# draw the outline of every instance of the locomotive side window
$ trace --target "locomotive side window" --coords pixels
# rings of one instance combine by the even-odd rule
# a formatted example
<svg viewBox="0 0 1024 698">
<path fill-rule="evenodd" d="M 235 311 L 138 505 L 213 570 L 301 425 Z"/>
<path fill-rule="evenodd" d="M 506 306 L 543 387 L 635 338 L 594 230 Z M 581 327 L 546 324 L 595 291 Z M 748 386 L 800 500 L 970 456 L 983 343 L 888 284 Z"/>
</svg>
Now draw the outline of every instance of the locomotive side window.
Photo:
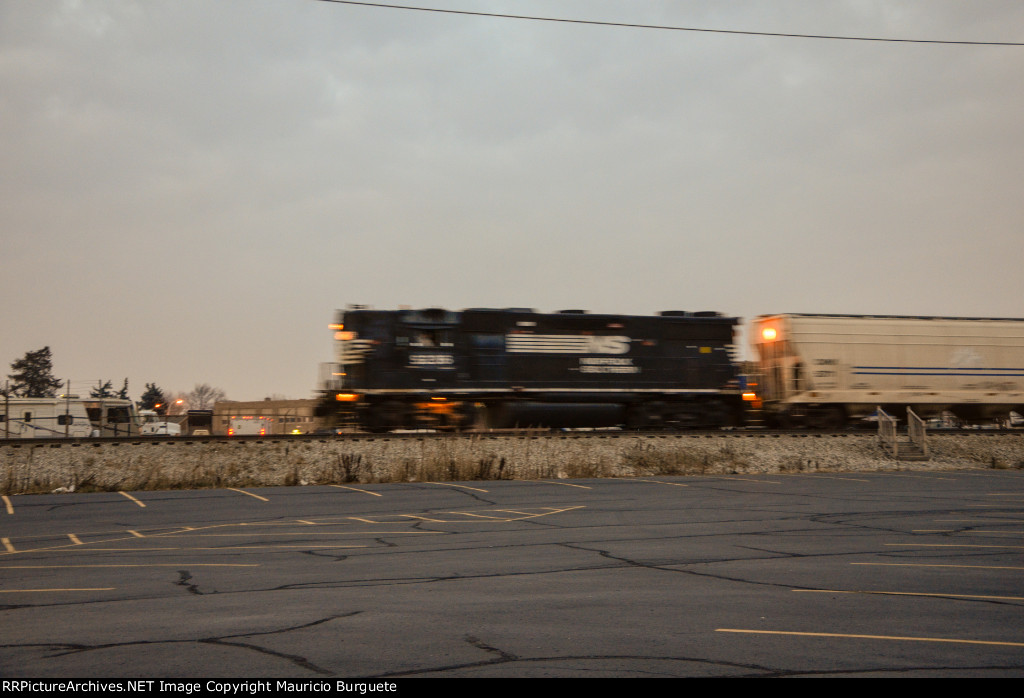
<svg viewBox="0 0 1024 698">
<path fill-rule="evenodd" d="M 421 348 L 448 347 L 453 346 L 452 339 L 452 334 L 450 330 L 438 329 L 418 329 L 413 334 L 411 338 L 410 346 Z M 399 338 L 399 340 L 404 339 L 409 342 L 409 338 Z"/>
</svg>

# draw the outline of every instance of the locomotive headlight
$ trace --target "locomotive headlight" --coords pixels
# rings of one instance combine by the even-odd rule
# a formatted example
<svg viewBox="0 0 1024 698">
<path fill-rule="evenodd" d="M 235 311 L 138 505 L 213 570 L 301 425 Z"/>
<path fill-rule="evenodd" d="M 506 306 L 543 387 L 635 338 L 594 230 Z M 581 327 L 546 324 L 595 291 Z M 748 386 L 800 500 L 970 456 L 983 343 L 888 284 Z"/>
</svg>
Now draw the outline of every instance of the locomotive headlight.
<svg viewBox="0 0 1024 698">
<path fill-rule="evenodd" d="M 347 341 L 355 338 L 355 333 L 350 331 L 339 331 L 335 333 L 335 340 Z"/>
<path fill-rule="evenodd" d="M 762 339 L 767 342 L 775 341 L 777 337 L 777 330 L 772 327 L 764 327 L 761 332 Z"/>
</svg>

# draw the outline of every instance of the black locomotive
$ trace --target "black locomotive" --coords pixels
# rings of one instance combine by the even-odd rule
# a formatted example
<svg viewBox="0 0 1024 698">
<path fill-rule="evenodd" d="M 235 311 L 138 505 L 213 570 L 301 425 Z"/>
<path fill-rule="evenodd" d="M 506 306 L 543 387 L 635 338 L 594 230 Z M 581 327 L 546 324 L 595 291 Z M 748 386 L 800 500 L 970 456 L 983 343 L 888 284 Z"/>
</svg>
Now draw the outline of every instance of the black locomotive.
<svg viewBox="0 0 1024 698">
<path fill-rule="evenodd" d="M 524 308 L 448 310 L 435 308 L 415 310 L 377 310 L 355 307 L 339 312 L 334 328 L 337 353 L 331 379 L 324 383 L 322 413 L 333 416 L 337 426 L 356 426 L 373 431 L 418 428 L 452 429 L 538 427 L 704 428 L 733 425 L 740 421 L 742 400 L 734 353 L 734 329 L 739 321 L 713 312 L 666 311 L 654 317 L 592 314 L 577 309 L 544 314 Z"/>
</svg>

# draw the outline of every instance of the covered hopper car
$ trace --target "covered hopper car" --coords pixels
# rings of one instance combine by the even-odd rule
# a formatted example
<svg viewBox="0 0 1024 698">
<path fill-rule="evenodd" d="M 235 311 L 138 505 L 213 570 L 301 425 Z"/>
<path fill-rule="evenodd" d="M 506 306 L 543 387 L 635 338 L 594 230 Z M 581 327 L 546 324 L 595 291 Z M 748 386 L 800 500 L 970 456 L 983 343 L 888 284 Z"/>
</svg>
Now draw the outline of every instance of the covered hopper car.
<svg viewBox="0 0 1024 698">
<path fill-rule="evenodd" d="M 835 428 L 873 414 L 879 405 L 890 414 L 903 415 L 907 406 L 923 417 L 936 417 L 947 411 L 966 421 L 1006 421 L 1024 406 L 1024 319 L 840 315 L 782 314 L 760 316 L 754 321 L 751 334 L 758 356 L 760 390 L 770 422 L 780 426 Z"/>
<path fill-rule="evenodd" d="M 742 404 L 734 346 L 734 331 L 739 320 L 710 312 L 667 311 L 654 316 L 591 314 L 577 309 L 543 314 L 530 309 L 404 310 L 372 310 L 358 307 L 339 312 L 334 325 L 336 356 L 322 390 L 324 399 L 320 412 L 340 426 L 353 425 L 373 431 L 416 428 L 459 429 L 533 427 L 717 427 L 737 424 L 741 420 Z"/>
</svg>

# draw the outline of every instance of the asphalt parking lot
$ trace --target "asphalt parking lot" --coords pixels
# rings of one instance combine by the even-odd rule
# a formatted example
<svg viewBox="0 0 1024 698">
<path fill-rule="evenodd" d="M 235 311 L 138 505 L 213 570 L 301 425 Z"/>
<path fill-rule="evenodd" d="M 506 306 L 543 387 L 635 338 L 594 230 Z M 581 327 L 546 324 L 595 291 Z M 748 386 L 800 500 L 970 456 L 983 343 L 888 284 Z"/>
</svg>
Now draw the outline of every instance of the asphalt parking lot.
<svg viewBox="0 0 1024 698">
<path fill-rule="evenodd" d="M 7 677 L 441 677 L 892 676 L 1023 676 L 1024 661 L 1024 472 L 996 471 L 921 472 L 438 483 L 13 496 L 0 501 L 0 612 L 6 633 L 0 651 L 0 675 Z"/>
</svg>

